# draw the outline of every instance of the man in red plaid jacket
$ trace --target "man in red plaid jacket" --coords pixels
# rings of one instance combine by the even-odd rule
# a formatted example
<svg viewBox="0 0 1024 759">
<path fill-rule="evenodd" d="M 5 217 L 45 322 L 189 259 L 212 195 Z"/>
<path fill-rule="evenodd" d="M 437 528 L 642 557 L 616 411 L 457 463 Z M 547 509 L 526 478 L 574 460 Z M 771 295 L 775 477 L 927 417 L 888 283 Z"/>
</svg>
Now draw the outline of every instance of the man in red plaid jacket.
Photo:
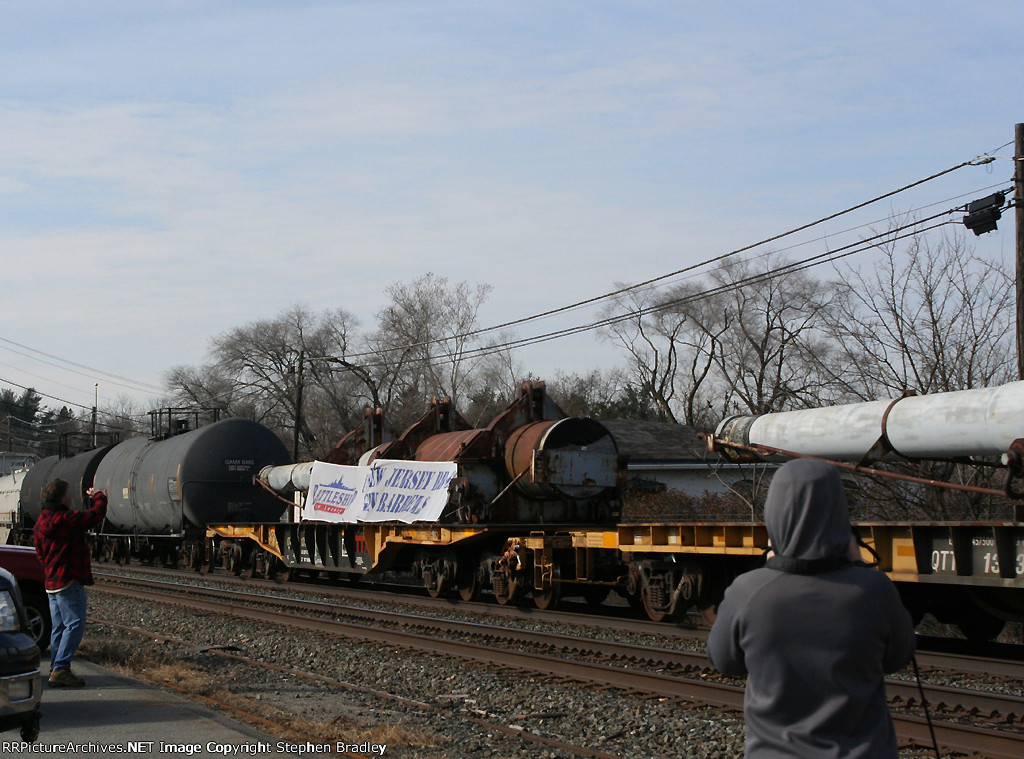
<svg viewBox="0 0 1024 759">
<path fill-rule="evenodd" d="M 85 586 L 93 584 L 90 554 L 85 531 L 104 520 L 107 508 L 107 498 L 103 492 L 91 487 L 86 494 L 92 505 L 87 509 L 72 511 L 69 484 L 61 479 L 55 479 L 43 489 L 43 509 L 33 528 L 35 550 L 45 570 L 45 585 L 52 617 L 50 687 L 83 687 L 85 682 L 71 671 L 71 660 L 83 638 L 86 619 L 86 597 Z"/>
</svg>

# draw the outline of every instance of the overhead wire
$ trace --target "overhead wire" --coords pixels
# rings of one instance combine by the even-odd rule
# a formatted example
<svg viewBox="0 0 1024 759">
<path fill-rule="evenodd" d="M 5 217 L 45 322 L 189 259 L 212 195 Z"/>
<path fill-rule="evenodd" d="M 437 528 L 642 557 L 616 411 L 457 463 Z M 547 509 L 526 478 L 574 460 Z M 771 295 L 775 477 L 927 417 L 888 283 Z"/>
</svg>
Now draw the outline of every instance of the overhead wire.
<svg viewBox="0 0 1024 759">
<path fill-rule="evenodd" d="M 984 165 L 995 159 L 985 154 L 963 162 L 844 209 L 758 241 L 659 276 L 564 306 L 453 336 L 433 339 L 391 348 L 347 354 L 348 360 L 377 356 L 391 352 L 405 351 L 442 343 L 454 339 L 462 339 L 516 326 L 604 301 L 711 265 L 740 254 L 817 226 L 929 182 L 968 166 Z"/>
<path fill-rule="evenodd" d="M 71 401 L 55 396 L 44 393 L 32 387 L 25 386 L 0 376 L 0 382 L 16 387 L 22 390 L 31 392 L 42 397 L 57 401 L 67 406 L 73 406 L 83 410 L 91 412 L 93 407 Z M 144 416 L 133 417 L 121 415 L 113 415 L 109 413 L 105 415 L 114 419 L 133 423 Z M 97 422 L 102 426 L 114 428 L 114 426 L 101 422 Z"/>
<path fill-rule="evenodd" d="M 875 247 L 882 240 L 896 241 L 934 230 L 954 223 L 947 220 L 928 226 L 923 225 L 948 215 L 949 211 L 944 211 L 925 218 L 911 221 L 841 247 L 791 262 L 785 262 L 770 270 L 756 273 L 744 278 L 682 297 L 662 301 L 647 307 L 632 309 L 594 321 L 528 337 L 471 348 L 459 355 L 462 359 L 479 358 L 505 351 L 543 343 L 569 336 L 610 326 L 619 323 L 737 290 L 820 265 L 840 260 Z M 411 359 L 419 363 L 427 363 L 451 357 L 436 354 Z M 370 363 L 363 366 L 383 367 L 384 363 Z"/>
<path fill-rule="evenodd" d="M 17 365 L 5 362 L 0 362 L 0 366 L 6 369 L 15 371 L 22 375 L 40 380 L 51 385 L 56 385 L 68 389 L 76 391 L 81 391 L 81 387 L 73 385 L 63 382 L 32 372 L 26 370 Z"/>
<path fill-rule="evenodd" d="M 700 269 L 817 226 L 929 182 L 969 166 L 985 165 L 996 159 L 989 154 L 983 154 L 841 210 L 755 242 L 658 276 L 567 305 L 486 327 L 451 336 L 422 341 L 408 345 L 349 354 L 346 359 L 379 358 L 390 353 L 446 344 L 450 340 L 471 338 L 494 331 L 505 329 L 610 300 L 632 292 L 654 288 L 654 286 L 685 274 L 691 275 Z M 502 350 L 536 344 L 566 336 L 596 329 L 627 319 L 635 318 L 642 313 L 629 313 L 526 338 L 508 341 L 504 343 L 469 349 L 462 357 L 478 357 Z M 155 394 L 164 392 L 163 388 L 91 367 L 0 337 L 0 341 L 60 362 L 100 377 L 121 387 Z M 807 264 L 818 259 L 835 260 L 833 252 L 811 257 L 795 264 L 781 267 L 780 271 L 804 264 L 803 269 L 815 264 Z M 42 396 L 84 409 L 92 408 L 41 393 Z M 61 369 L 66 367 L 31 356 L 26 356 Z M 783 250 L 788 250 L 814 242 L 805 241 Z M 671 304 L 661 304 L 660 309 L 670 308 Z M 5 349 L 20 355 L 27 355 L 9 348 Z M 15 383 L 8 383 L 18 387 L 24 387 Z M 852 251 L 841 256 L 852 255 Z"/>
<path fill-rule="evenodd" d="M 56 368 L 66 369 L 65 364 L 80 370 L 93 379 L 101 378 L 111 383 L 128 389 L 156 394 L 162 393 L 163 389 L 155 385 L 125 377 L 69 360 L 22 344 L 4 337 L 0 337 L 0 342 L 15 346 L 31 353 L 38 354 L 62 363 L 56 364 L 15 350 L 4 346 L 0 347 L 16 354 L 24 356 Z"/>
<path fill-rule="evenodd" d="M 32 387 L 25 386 L 2 377 L 0 377 L 0 381 L 18 388 L 22 390 L 32 392 L 42 397 L 57 401 L 68 406 L 72 406 L 91 411 L 91 407 L 41 392 Z"/>
<path fill-rule="evenodd" d="M 526 338 L 518 339 L 495 345 L 483 346 L 468 350 L 462 358 L 480 358 L 502 351 L 537 344 L 635 319 L 639 317 L 737 290 L 782 276 L 845 258 L 873 247 L 870 240 L 886 238 L 898 240 L 933 230 L 951 223 L 946 221 L 909 232 L 905 231 L 922 223 L 946 215 L 942 213 L 921 221 L 881 233 L 875 237 L 794 262 L 787 263 L 767 272 L 760 272 L 754 275 L 680 298 L 661 302 L 651 306 L 629 310 L 596 321 Z M 432 356 L 421 360 L 428 361 L 437 360 L 445 356 Z"/>
<path fill-rule="evenodd" d="M 874 237 L 877 225 L 886 222 L 892 222 L 892 215 L 885 218 L 867 222 L 813 238 L 794 243 L 784 247 L 772 248 L 744 260 L 754 261 L 775 255 L 781 254 L 843 236 L 856 231 L 866 229 L 871 229 Z M 954 196 L 920 206 L 900 215 L 911 220 L 911 224 L 920 220 L 912 214 L 941 206 L 947 206 L 952 202 L 969 197 L 975 197 L 990 190 L 1002 187 L 1004 183 L 997 183 L 958 194 Z M 703 272 L 693 271 L 687 273 L 687 280 L 700 276 Z M 959 209 L 955 208 L 944 213 L 950 213 Z M 653 290 L 653 286 L 645 289 Z M 861 238 L 862 241 L 871 238 Z"/>
<path fill-rule="evenodd" d="M 841 247 L 794 262 L 783 265 L 773 272 L 768 272 L 742 281 L 730 289 L 763 281 L 771 277 L 802 270 L 818 264 L 841 259 L 874 247 L 874 242 L 956 212 L 954 208 L 920 219 L 916 219 Z M 472 348 L 461 354 L 461 358 L 479 358 L 506 350 L 525 347 L 600 328 L 680 304 L 668 301 L 641 311 L 628 311 L 622 314 L 529 337 Z M 493 329 L 489 328 L 400 347 L 347 355 L 348 360 L 360 357 L 380 357 L 395 351 L 443 344 L 453 340 L 471 337 Z M 904 239 L 912 234 L 918 234 L 954 223 L 946 221 L 941 223 L 906 234 L 899 235 L 894 239 Z M 448 357 L 442 354 L 418 358 L 424 363 Z M 691 299 L 710 296 L 721 292 L 719 288 L 695 295 Z M 626 294 L 636 287 L 617 290 L 614 295 Z M 928 205 L 923 208 L 938 206 L 945 201 L 939 201 Z M 384 364 L 371 362 L 363 365 L 380 367 Z M 719 262 L 727 254 L 711 260 Z M 800 243 L 788 249 L 796 248 L 805 243 Z M 698 268 L 699 264 L 686 269 Z M 739 250 L 748 250 L 754 245 Z M 965 196 L 955 196 L 954 200 Z"/>
</svg>

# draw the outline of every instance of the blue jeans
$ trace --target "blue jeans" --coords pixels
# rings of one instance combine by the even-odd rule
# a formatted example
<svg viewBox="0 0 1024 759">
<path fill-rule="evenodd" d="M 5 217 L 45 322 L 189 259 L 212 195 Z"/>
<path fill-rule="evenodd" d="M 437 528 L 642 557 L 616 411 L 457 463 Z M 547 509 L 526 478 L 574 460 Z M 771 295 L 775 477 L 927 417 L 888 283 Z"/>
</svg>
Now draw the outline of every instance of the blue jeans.
<svg viewBox="0 0 1024 759">
<path fill-rule="evenodd" d="M 79 647 L 84 635 L 87 602 L 85 588 L 80 582 L 75 581 L 57 593 L 47 593 L 52 622 L 51 645 L 51 670 L 62 669 L 70 669 L 72 657 Z"/>
</svg>

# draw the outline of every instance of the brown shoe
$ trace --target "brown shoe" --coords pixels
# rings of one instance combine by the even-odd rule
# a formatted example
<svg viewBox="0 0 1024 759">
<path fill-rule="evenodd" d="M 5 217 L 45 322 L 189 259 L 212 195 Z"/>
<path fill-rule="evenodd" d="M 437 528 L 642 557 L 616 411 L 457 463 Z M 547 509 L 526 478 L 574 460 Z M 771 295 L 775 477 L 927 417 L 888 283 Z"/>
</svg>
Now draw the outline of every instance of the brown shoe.
<svg viewBox="0 0 1024 759">
<path fill-rule="evenodd" d="M 72 673 L 70 669 L 59 669 L 51 671 L 49 676 L 48 683 L 50 687 L 61 688 L 80 688 L 85 686 L 84 680 Z"/>
</svg>

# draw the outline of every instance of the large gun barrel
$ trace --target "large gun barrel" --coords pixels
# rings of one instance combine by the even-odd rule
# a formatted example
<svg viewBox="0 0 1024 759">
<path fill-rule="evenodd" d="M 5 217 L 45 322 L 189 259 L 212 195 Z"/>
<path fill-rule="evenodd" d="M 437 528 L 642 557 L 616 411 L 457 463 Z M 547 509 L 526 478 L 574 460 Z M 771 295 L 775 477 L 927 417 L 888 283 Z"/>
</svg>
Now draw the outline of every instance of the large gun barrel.
<svg viewBox="0 0 1024 759">
<path fill-rule="evenodd" d="M 733 416 L 721 422 L 709 444 L 715 450 L 730 458 L 743 458 L 734 446 L 761 446 L 802 455 L 839 460 L 863 462 L 879 459 L 891 452 L 910 458 L 944 459 L 1005 454 L 1016 439 L 1024 437 L 1024 380 L 996 387 L 933 394 L 776 413 L 754 416 Z"/>
<path fill-rule="evenodd" d="M 257 480 L 272 491 L 282 495 L 289 495 L 294 492 L 304 492 L 308 491 L 313 462 L 303 462 L 295 464 L 263 467 L 257 475 Z"/>
</svg>

